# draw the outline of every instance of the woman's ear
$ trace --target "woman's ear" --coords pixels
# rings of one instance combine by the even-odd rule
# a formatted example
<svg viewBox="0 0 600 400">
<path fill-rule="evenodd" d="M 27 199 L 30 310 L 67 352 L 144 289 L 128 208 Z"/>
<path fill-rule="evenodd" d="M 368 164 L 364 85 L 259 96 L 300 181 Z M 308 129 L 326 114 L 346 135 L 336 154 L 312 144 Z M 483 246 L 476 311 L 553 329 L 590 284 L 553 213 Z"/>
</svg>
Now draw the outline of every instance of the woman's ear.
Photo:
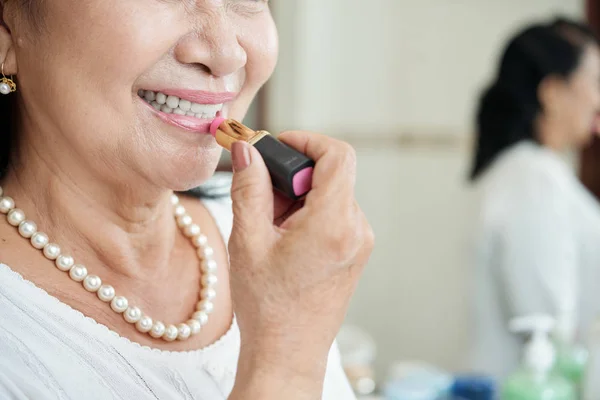
<svg viewBox="0 0 600 400">
<path fill-rule="evenodd" d="M 541 81 L 538 87 L 538 98 L 543 112 L 550 114 L 561 107 L 561 97 L 563 99 L 566 82 L 562 77 L 555 75 L 549 75 Z"/>
<path fill-rule="evenodd" d="M 6 0 L 0 0 L 0 64 L 4 63 L 3 67 L 5 75 L 17 75 L 17 68 L 16 55 L 14 49 L 13 38 L 6 19 L 8 18 L 9 11 L 6 7 Z"/>
</svg>

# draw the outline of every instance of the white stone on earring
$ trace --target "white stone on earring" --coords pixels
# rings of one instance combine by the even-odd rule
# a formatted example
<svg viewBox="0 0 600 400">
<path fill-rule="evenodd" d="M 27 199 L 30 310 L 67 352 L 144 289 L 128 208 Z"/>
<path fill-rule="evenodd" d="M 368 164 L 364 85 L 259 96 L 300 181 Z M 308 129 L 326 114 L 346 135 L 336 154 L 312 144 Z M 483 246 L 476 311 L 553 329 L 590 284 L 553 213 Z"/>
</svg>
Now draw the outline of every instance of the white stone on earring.
<svg viewBox="0 0 600 400">
<path fill-rule="evenodd" d="M 4 95 L 9 95 L 7 94 L 11 93 L 11 87 L 6 83 L 1 83 L 0 86 L 0 93 Z"/>
<path fill-rule="evenodd" d="M 21 236 L 28 239 L 30 238 L 36 233 L 37 229 L 37 225 L 32 221 L 27 220 L 22 222 L 21 222 L 18 228 L 18 230 Z"/>
<path fill-rule="evenodd" d="M 98 298 L 104 302 L 110 302 L 115 296 L 115 291 L 113 287 L 109 285 L 102 285 L 97 292 Z"/>
<path fill-rule="evenodd" d="M 199 321 L 195 319 L 191 319 L 186 322 L 186 324 L 190 327 L 191 333 L 191 335 L 195 335 L 199 333 L 201 330 L 202 325 L 201 325 Z"/>
<path fill-rule="evenodd" d="M 177 327 L 173 325 L 168 325 L 165 330 L 163 337 L 162 337 L 165 341 L 169 342 L 173 341 L 177 338 L 179 333 Z"/>
<path fill-rule="evenodd" d="M 170 198 L 171 203 L 174 207 L 175 206 L 179 204 L 179 197 L 177 195 L 173 194 L 172 194 Z"/>
<path fill-rule="evenodd" d="M 207 313 L 203 311 L 197 311 L 192 315 L 192 319 L 193 319 L 197 320 L 200 324 L 201 326 L 205 326 L 207 323 L 209 318 Z"/>
<path fill-rule="evenodd" d="M 44 247 L 43 252 L 44 255 L 47 259 L 52 260 L 56 260 L 60 255 L 60 248 L 57 244 L 53 243 L 49 243 Z"/>
<path fill-rule="evenodd" d="M 166 328 L 164 324 L 161 321 L 157 321 L 153 324 L 152 328 L 149 333 L 153 338 L 160 338 L 164 335 Z"/>
<path fill-rule="evenodd" d="M 22 222 L 26 219 L 25 214 L 22 210 L 17 208 L 14 208 L 8 212 L 7 216 L 7 220 L 9 224 L 15 227 L 19 226 L 21 222 Z"/>
<path fill-rule="evenodd" d="M 129 323 L 136 323 L 140 320 L 141 316 L 142 316 L 141 311 L 138 307 L 129 307 L 123 314 L 125 320 Z"/>
<path fill-rule="evenodd" d="M 55 263 L 58 269 L 65 272 L 70 270 L 74 263 L 74 259 L 70 256 L 66 255 L 61 255 L 56 259 Z"/>
<path fill-rule="evenodd" d="M 43 249 L 48 244 L 49 240 L 49 239 L 48 235 L 42 232 L 37 232 L 31 237 L 30 241 L 33 247 L 39 250 Z"/>
<path fill-rule="evenodd" d="M 76 265 L 75 265 L 70 269 L 69 274 L 71 278 L 72 279 L 77 282 L 82 282 L 88 274 L 87 269 L 85 266 L 78 264 Z"/>
<path fill-rule="evenodd" d="M 15 207 L 15 203 L 13 199 L 7 196 L 0 198 L 0 213 L 6 214 Z"/>
<path fill-rule="evenodd" d="M 126 311 L 128 307 L 128 301 L 125 297 L 121 296 L 117 296 L 113 298 L 111 302 L 111 306 L 112 310 L 118 313 L 122 313 Z"/>
<path fill-rule="evenodd" d="M 179 227 L 183 229 L 184 228 L 192 224 L 193 222 L 191 216 L 188 215 L 188 213 L 177 218 L 177 223 Z"/>
<path fill-rule="evenodd" d="M 84 288 L 89 292 L 90 292 L 94 293 L 98 291 L 102 283 L 101 279 L 97 276 L 95 275 L 89 275 L 85 277 L 83 284 Z"/>
<path fill-rule="evenodd" d="M 142 316 L 138 321 L 136 324 L 136 329 L 142 333 L 146 333 L 151 330 L 153 326 L 153 319 L 147 316 Z"/>
<path fill-rule="evenodd" d="M 180 340 L 185 340 L 189 338 L 191 334 L 191 328 L 186 323 L 182 323 L 177 325 L 178 333 L 177 339 Z"/>
<path fill-rule="evenodd" d="M 208 240 L 206 236 L 202 234 L 200 234 L 192 238 L 192 242 L 194 246 L 198 248 L 203 247 L 207 245 Z"/>
<path fill-rule="evenodd" d="M 215 290 L 211 287 L 206 287 L 208 288 L 203 288 L 201 291 L 201 298 L 207 300 L 211 300 L 211 301 L 215 299 L 217 294 Z"/>
<path fill-rule="evenodd" d="M 206 274 L 202 276 L 202 280 L 201 278 L 203 288 L 210 287 L 214 286 L 217 282 L 218 280 L 216 275 L 212 274 Z"/>
<path fill-rule="evenodd" d="M 193 224 L 193 223 L 185 227 L 184 232 L 185 236 L 186 236 L 189 238 L 191 238 L 195 236 L 200 234 L 201 230 L 199 226 L 197 224 Z"/>
<path fill-rule="evenodd" d="M 213 259 L 209 259 L 207 260 L 203 260 L 201 264 L 201 270 L 205 273 L 213 273 L 217 271 L 217 266 L 218 268 L 216 261 L 212 260 Z"/>
</svg>

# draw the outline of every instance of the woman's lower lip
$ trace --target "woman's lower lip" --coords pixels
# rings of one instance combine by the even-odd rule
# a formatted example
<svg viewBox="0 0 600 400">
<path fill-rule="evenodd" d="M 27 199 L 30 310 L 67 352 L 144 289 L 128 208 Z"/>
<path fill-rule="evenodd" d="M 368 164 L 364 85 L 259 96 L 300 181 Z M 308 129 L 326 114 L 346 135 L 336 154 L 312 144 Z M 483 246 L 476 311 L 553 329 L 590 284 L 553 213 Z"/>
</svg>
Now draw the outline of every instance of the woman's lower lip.
<svg viewBox="0 0 600 400">
<path fill-rule="evenodd" d="M 168 114 L 155 109 L 155 108 L 146 102 L 140 99 L 146 106 L 150 108 L 153 113 L 164 122 L 173 126 L 196 133 L 206 134 L 210 134 L 210 127 L 213 119 L 200 119 L 193 117 L 176 114 Z"/>
</svg>

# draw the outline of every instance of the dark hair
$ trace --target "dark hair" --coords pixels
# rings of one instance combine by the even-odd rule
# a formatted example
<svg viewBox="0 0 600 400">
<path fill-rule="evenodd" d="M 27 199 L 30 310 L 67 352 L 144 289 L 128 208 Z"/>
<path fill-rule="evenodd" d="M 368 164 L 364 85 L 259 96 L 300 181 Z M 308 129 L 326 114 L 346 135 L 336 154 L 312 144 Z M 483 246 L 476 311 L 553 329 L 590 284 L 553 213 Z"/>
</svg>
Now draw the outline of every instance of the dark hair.
<svg viewBox="0 0 600 400">
<path fill-rule="evenodd" d="M 480 101 L 477 117 L 476 149 L 471 172 L 471 179 L 476 179 L 494 160 L 501 152 L 518 142 L 525 140 L 539 141 L 535 129 L 535 121 L 542 109 L 538 96 L 538 88 L 543 79 L 551 75 L 568 78 L 578 66 L 586 45 L 599 42 L 590 28 L 583 24 L 560 18 L 548 24 L 537 24 L 528 27 L 512 38 L 502 56 L 498 73 L 494 83 L 485 91 Z"/>
</svg>

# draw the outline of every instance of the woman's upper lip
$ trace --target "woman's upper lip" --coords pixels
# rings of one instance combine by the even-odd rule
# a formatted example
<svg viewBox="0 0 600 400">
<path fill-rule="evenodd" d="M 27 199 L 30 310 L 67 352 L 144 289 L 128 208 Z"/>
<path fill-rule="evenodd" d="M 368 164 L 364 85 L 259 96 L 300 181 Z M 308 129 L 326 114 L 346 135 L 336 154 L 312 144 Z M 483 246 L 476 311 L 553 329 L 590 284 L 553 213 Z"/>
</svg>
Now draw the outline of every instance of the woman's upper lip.
<svg viewBox="0 0 600 400">
<path fill-rule="evenodd" d="M 237 97 L 238 93 L 232 92 L 214 92 L 185 89 L 165 88 L 167 89 L 144 89 L 163 93 L 168 96 L 175 96 L 181 99 L 187 100 L 194 103 L 203 104 L 221 104 L 229 102 L 233 100 Z"/>
</svg>

